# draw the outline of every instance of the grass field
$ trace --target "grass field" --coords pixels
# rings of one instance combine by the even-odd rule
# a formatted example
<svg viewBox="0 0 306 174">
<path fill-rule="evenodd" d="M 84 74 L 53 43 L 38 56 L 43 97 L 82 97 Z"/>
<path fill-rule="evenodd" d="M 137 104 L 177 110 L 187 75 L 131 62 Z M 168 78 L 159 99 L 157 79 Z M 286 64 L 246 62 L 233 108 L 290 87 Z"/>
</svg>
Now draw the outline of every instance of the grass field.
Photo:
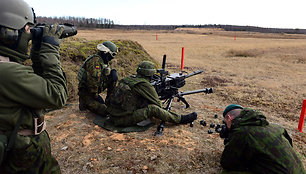
<svg viewBox="0 0 306 174">
<path fill-rule="evenodd" d="M 194 111 L 198 111 L 199 117 L 193 128 L 186 125 L 167 125 L 164 136 L 160 137 L 152 136 L 156 129 L 156 125 L 147 131 L 139 133 L 119 134 L 106 131 L 92 123 L 94 117 L 91 113 L 78 111 L 77 101 L 73 102 L 71 106 L 50 113 L 47 118 L 50 122 L 49 131 L 51 137 L 52 151 L 61 164 L 63 173 L 217 173 L 221 171 L 219 161 L 223 148 L 223 140 L 219 138 L 218 134 L 207 134 L 209 127 L 204 127 L 199 124 L 200 120 L 204 120 L 209 123 L 222 123 L 222 111 L 228 104 L 235 103 L 263 111 L 269 121 L 280 124 L 288 130 L 294 141 L 294 148 L 301 156 L 305 167 L 306 163 L 306 134 L 296 131 L 303 101 L 306 97 L 306 35 L 270 34 L 239 32 L 228 32 L 220 30 L 206 29 L 178 29 L 174 31 L 88 30 L 80 30 L 76 37 L 91 40 L 130 40 L 138 42 L 156 61 L 161 62 L 163 55 L 167 54 L 167 67 L 172 72 L 180 71 L 181 51 L 183 46 L 185 50 L 185 70 L 191 72 L 202 68 L 205 72 L 186 80 L 187 84 L 182 90 L 190 90 L 207 87 L 214 87 L 214 94 L 202 94 L 186 96 L 186 99 L 192 107 L 186 110 L 181 103 L 174 103 L 173 111 L 183 114 Z M 213 118 L 216 113 L 220 118 Z"/>
</svg>

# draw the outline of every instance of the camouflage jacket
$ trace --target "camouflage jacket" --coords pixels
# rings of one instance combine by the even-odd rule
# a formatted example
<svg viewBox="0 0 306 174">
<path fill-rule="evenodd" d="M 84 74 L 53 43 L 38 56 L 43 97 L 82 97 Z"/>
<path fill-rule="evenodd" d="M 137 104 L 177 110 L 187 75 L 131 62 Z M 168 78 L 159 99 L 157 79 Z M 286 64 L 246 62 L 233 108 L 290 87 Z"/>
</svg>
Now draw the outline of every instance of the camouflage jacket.
<svg viewBox="0 0 306 174">
<path fill-rule="evenodd" d="M 79 78 L 79 91 L 83 91 L 89 94 L 94 95 L 97 97 L 101 92 L 110 87 L 110 85 L 115 85 L 113 84 L 108 84 L 108 76 L 110 73 L 110 68 L 109 64 L 105 64 L 100 56 L 96 54 L 94 54 L 86 59 L 80 70 L 80 73 L 84 67 L 83 72 L 78 74 Z"/>
<path fill-rule="evenodd" d="M 140 76 L 135 75 L 131 75 L 120 80 L 118 84 L 115 88 L 113 93 L 110 96 L 106 102 L 108 106 L 107 105 L 107 110 L 111 115 L 116 116 L 124 116 L 130 114 L 132 114 L 135 110 L 146 107 L 149 104 L 153 104 L 158 106 L 161 107 L 161 103 L 157 94 L 154 88 L 149 82 L 148 80 Z"/>
<path fill-rule="evenodd" d="M 13 130 L 21 114 L 22 107 L 26 108 L 21 124 L 21 129 L 29 129 L 34 130 L 33 117 L 40 117 L 44 115 L 44 109 L 62 107 L 66 102 L 68 95 L 65 77 L 60 65 L 58 47 L 50 44 L 42 43 L 40 52 L 32 51 L 30 56 L 33 63 L 32 67 L 23 65 L 21 61 L 27 59 L 22 54 L 5 47 L 0 46 L 0 56 L 3 58 L 7 57 L 17 62 L 10 62 L 8 58 L 7 61 L 0 61 L 0 131 L 9 132 Z M 21 136 L 17 135 L 15 146 L 23 147 L 30 143 L 28 137 Z"/>
<path fill-rule="evenodd" d="M 264 173 L 269 174 L 273 173 L 296 174 L 305 173 L 302 163 L 292 146 L 292 141 L 286 130 L 278 125 L 268 123 L 265 116 L 260 112 L 249 108 L 245 108 L 238 117 L 233 120 L 230 132 L 230 141 L 225 146 L 221 159 L 221 164 L 224 169 L 230 171 L 248 171 L 254 173 Z"/>
</svg>

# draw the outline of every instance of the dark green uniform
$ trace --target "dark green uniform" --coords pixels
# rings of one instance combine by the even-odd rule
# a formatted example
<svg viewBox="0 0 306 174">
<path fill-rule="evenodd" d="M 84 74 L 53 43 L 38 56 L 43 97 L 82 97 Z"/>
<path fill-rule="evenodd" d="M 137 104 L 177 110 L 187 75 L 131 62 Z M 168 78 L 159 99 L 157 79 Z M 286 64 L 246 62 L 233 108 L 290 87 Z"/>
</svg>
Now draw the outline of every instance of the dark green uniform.
<svg viewBox="0 0 306 174">
<path fill-rule="evenodd" d="M 33 62 L 33 67 L 18 64 L 27 58 L 26 55 L 21 54 L 5 47 L 0 46 L 0 58 L 1 56 L 0 69 L 0 131 L 9 137 L 15 126 L 21 114 L 22 106 L 25 110 L 19 130 L 27 130 L 33 133 L 34 129 L 34 117 L 43 118 L 44 113 L 44 109 L 51 108 L 57 108 L 61 107 L 66 103 L 67 97 L 67 91 L 66 82 L 59 59 L 58 46 L 42 43 L 40 52 L 31 51 L 31 58 Z M 60 173 L 60 168 L 56 160 L 51 154 L 50 141 L 47 132 L 44 131 L 38 135 L 25 135 L 19 131 L 12 151 L 10 151 L 0 170 L 5 173 Z M 8 62 L 8 57 L 16 62 Z"/>
<path fill-rule="evenodd" d="M 230 131 L 230 141 L 225 146 L 221 159 L 221 164 L 224 170 L 223 173 L 227 173 L 237 171 L 242 171 L 259 174 L 259 173 L 270 174 L 274 173 L 293 174 L 300 174 L 305 173 L 302 163 L 292 146 L 292 140 L 285 129 L 275 124 L 270 124 L 266 121 L 266 117 L 260 112 L 249 108 L 244 108 L 240 115 L 233 120 Z"/>
<path fill-rule="evenodd" d="M 84 71 L 81 75 L 78 88 L 79 90 L 78 94 L 79 96 L 80 107 L 82 107 L 102 116 L 107 114 L 106 109 L 106 105 L 104 104 L 104 100 L 101 98 L 99 94 L 106 89 L 107 89 L 107 95 L 111 92 L 115 85 L 116 84 L 109 81 L 111 80 L 108 80 L 108 76 L 110 73 L 110 68 L 109 64 L 104 63 L 102 58 L 98 55 L 93 55 L 88 58 L 87 59 L 82 66 L 83 69 L 84 67 Z"/>
<path fill-rule="evenodd" d="M 116 88 L 115 86 L 114 92 L 110 96 L 107 101 L 107 110 L 110 114 L 113 121 L 116 126 L 130 126 L 149 118 L 155 117 L 165 121 L 175 123 L 179 123 L 181 119 L 181 116 L 171 112 L 166 111 L 161 107 L 161 103 L 157 94 L 154 88 L 147 79 L 137 75 L 131 75 L 120 80 Z"/>
</svg>

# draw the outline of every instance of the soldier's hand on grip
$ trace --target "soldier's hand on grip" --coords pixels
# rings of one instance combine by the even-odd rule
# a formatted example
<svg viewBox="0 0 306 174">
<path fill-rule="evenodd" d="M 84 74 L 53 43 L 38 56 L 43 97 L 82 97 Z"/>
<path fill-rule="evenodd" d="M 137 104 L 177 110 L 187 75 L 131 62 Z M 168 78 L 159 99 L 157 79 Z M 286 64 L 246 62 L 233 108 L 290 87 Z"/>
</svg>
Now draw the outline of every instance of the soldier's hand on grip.
<svg viewBox="0 0 306 174">
<path fill-rule="evenodd" d="M 64 30 L 64 27 L 59 27 L 57 23 L 53 25 L 46 25 L 43 29 L 42 42 L 50 44 L 57 46 L 61 45 L 60 44 L 60 43 L 59 39 Z"/>
</svg>

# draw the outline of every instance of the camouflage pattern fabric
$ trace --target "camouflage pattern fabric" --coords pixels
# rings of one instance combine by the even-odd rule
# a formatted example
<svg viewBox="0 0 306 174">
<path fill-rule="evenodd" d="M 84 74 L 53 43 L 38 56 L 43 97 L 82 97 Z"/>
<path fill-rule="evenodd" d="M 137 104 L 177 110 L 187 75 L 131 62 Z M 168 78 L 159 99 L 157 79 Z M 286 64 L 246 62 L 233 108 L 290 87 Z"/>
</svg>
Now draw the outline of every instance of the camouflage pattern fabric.
<svg viewBox="0 0 306 174">
<path fill-rule="evenodd" d="M 0 55 L 16 62 L 6 61 L 0 61 L 0 82 L 1 86 L 0 95 L 0 130 L 10 136 L 10 132 L 14 129 L 23 107 L 27 108 L 23 116 L 21 124 L 21 129 L 34 130 L 33 117 L 43 117 L 45 109 L 49 109 L 59 108 L 65 105 L 68 95 L 65 77 L 61 67 L 59 52 L 59 47 L 42 42 L 40 51 L 31 50 L 31 57 L 33 63 L 32 67 L 22 65 L 23 55 L 13 50 L 0 46 Z M 17 135 L 14 146 L 1 168 L 1 170 L 7 170 L 2 173 L 60 173 L 58 164 L 51 154 L 50 141 L 46 132 L 36 136 L 25 136 Z"/>
<path fill-rule="evenodd" d="M 286 130 L 278 125 L 274 124 L 270 124 L 266 121 L 266 117 L 260 112 L 249 108 L 244 108 L 240 115 L 233 120 L 230 132 L 230 141 L 225 146 L 221 159 L 221 165 L 227 172 L 238 171 L 245 171 L 245 172 L 269 174 L 273 173 L 296 174 L 306 173 L 302 163 L 292 146 L 292 141 Z"/>
<path fill-rule="evenodd" d="M 85 90 L 83 93 L 80 89 L 78 94 L 79 96 L 79 104 L 92 112 L 99 115 L 105 116 L 107 114 L 106 109 L 106 104 L 105 106 L 104 101 L 101 96 L 97 96 L 94 94 L 88 94 Z"/>
<path fill-rule="evenodd" d="M 151 104 L 150 104 L 145 107 L 134 111 L 133 114 L 121 117 L 111 117 L 112 120 L 116 126 L 128 126 L 135 125 L 135 124 L 147 119 L 150 118 L 154 117 L 167 122 L 175 123 L 179 123 L 181 118 L 180 116 L 172 112 L 169 112 L 164 109 L 161 108 L 161 107 Z"/>
<path fill-rule="evenodd" d="M 79 88 L 79 93 L 78 91 L 80 107 L 83 107 L 97 114 L 101 115 L 105 115 L 107 114 L 106 109 L 106 104 L 105 106 L 104 101 L 99 95 L 100 93 L 106 89 L 107 89 L 107 96 L 110 93 L 116 84 L 114 83 L 110 83 L 108 79 L 108 75 L 110 74 L 110 68 L 108 64 L 104 64 L 102 58 L 98 55 L 93 55 L 87 58 L 91 60 L 85 60 L 85 65 L 83 66 L 85 70 L 85 71 L 81 80 L 80 80 L 78 88 Z"/>
<path fill-rule="evenodd" d="M 153 86 L 149 82 L 149 80 L 138 75 L 132 75 L 120 80 L 118 86 L 114 90 L 115 92 L 111 94 L 110 98 L 110 102 L 107 100 L 107 110 L 110 114 L 112 120 L 116 126 L 130 126 L 147 119 L 153 117 L 169 122 L 176 123 L 180 123 L 181 116 L 178 115 L 172 112 L 168 112 L 161 107 L 161 103 L 155 90 Z M 131 95 L 125 93 L 122 97 L 121 94 L 116 94 L 116 92 L 121 90 L 117 88 L 130 88 Z M 130 91 L 128 90 L 122 90 L 125 91 Z M 130 87 L 125 87 L 127 85 Z"/>
<path fill-rule="evenodd" d="M 19 149 L 15 149 L 10 152 L 9 153 L 6 161 L 1 167 L 0 173 L 7 173 L 5 174 L 12 173 L 20 173 L 43 174 L 60 174 L 61 172 L 58 163 L 55 159 L 51 154 L 50 140 L 46 131 L 37 136 L 33 136 L 30 138 L 30 142 L 28 146 L 24 148 Z"/>
<path fill-rule="evenodd" d="M 96 115 L 95 120 L 94 118 L 94 123 L 99 126 L 109 131 L 115 132 L 117 133 L 121 133 L 138 132 L 142 132 L 147 130 L 155 124 L 151 122 L 146 125 L 144 125 L 140 126 L 136 124 L 131 126 L 115 126 L 113 122 L 108 118 L 110 117 L 103 117 L 99 115 Z"/>
</svg>

